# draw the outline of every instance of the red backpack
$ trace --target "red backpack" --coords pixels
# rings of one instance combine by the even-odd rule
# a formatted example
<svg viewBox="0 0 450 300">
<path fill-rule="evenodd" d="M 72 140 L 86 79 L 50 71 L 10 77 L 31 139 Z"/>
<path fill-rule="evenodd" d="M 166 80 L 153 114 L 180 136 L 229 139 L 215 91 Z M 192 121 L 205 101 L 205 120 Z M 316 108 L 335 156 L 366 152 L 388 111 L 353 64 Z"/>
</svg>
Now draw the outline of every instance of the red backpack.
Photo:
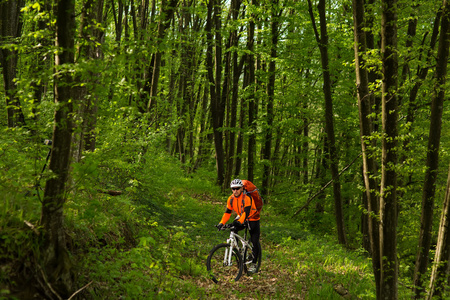
<svg viewBox="0 0 450 300">
<path fill-rule="evenodd" d="M 247 195 L 251 197 L 251 198 L 255 203 L 256 208 L 258 212 L 258 215 L 261 211 L 263 206 L 263 200 L 257 188 L 251 181 L 247 180 L 242 180 L 243 185 Z"/>
</svg>

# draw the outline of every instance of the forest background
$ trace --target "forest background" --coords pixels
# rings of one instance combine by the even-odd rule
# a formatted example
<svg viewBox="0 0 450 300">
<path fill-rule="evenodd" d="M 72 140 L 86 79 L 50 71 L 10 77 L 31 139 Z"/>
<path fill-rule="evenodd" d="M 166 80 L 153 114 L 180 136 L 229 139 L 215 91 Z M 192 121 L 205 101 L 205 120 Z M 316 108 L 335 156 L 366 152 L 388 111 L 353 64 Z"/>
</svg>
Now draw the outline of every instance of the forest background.
<svg viewBox="0 0 450 300">
<path fill-rule="evenodd" d="M 354 0 L 350 1 L 240 1 L 121 0 L 51 1 L 1 0 L 0 5 L 2 89 L 0 154 L 2 201 L 0 205 L 0 263 L 1 297 L 65 299 L 70 297 L 101 298 L 127 295 L 131 298 L 189 298 L 223 296 L 225 289 L 210 286 L 203 271 L 204 249 L 224 238 L 208 232 L 217 221 L 209 215 L 226 194 L 229 182 L 236 176 L 254 181 L 265 198 L 266 253 L 267 269 L 274 274 L 283 270 L 295 288 L 275 291 L 260 290 L 257 297 L 303 297 L 339 290 L 344 280 L 349 292 L 361 297 L 382 299 L 446 297 L 449 277 L 450 241 L 448 237 L 450 200 L 447 167 L 449 163 L 448 104 L 446 99 L 449 43 L 449 5 L 447 1 Z M 323 249 L 305 247 L 323 243 L 339 244 L 334 256 L 318 255 Z M 364 262 L 354 272 L 340 270 L 334 264 L 349 265 L 347 260 Z M 294 263 L 283 259 L 278 266 L 269 263 L 277 256 L 299 258 Z M 313 277 L 316 283 L 307 285 L 302 278 Z M 332 277 L 326 266 L 334 266 Z"/>
</svg>

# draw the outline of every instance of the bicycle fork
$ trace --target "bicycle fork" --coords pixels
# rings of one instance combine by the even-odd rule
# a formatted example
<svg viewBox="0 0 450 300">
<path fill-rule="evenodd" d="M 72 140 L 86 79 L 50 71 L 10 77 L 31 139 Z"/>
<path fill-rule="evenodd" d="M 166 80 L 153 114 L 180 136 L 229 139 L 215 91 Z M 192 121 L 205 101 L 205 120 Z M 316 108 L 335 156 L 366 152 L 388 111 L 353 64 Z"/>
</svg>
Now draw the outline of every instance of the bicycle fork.
<svg viewBox="0 0 450 300">
<path fill-rule="evenodd" d="M 232 264 L 232 246 L 229 246 L 231 247 L 225 249 L 224 262 L 224 266 L 231 266 Z"/>
<path fill-rule="evenodd" d="M 232 259 L 233 251 L 235 240 L 234 235 L 227 240 L 227 242 L 230 246 L 225 249 L 224 261 L 223 262 L 224 266 L 231 266 L 232 264 Z"/>
</svg>

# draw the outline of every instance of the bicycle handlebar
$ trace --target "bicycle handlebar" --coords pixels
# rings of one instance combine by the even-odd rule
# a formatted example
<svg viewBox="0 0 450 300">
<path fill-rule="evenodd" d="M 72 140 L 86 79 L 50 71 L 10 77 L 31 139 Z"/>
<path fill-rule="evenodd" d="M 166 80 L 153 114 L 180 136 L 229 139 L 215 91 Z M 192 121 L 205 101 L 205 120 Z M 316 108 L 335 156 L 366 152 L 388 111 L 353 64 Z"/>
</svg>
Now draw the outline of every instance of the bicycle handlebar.
<svg viewBox="0 0 450 300">
<path fill-rule="evenodd" d="M 227 224 L 223 225 L 220 229 L 221 231 L 224 230 L 229 229 L 231 230 L 235 228 L 232 224 Z M 214 226 L 217 228 L 217 225 Z"/>
</svg>

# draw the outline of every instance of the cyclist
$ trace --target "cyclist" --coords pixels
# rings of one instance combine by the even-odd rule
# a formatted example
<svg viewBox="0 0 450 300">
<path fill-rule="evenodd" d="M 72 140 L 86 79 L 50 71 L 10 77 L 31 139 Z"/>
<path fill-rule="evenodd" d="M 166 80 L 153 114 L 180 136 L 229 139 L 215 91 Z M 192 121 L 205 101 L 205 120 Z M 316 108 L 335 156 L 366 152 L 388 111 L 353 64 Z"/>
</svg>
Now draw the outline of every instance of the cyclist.
<svg viewBox="0 0 450 300">
<path fill-rule="evenodd" d="M 254 202 L 244 191 L 243 182 L 239 179 L 233 179 L 230 185 L 232 192 L 227 201 L 226 211 L 223 215 L 221 220 L 217 227 L 219 230 L 227 223 L 231 216 L 233 210 L 237 213 L 238 217 L 234 220 L 232 225 L 239 231 L 245 228 L 247 221 L 250 229 L 251 241 L 253 245 L 253 260 L 248 271 L 251 273 L 255 273 L 257 269 L 256 263 L 260 250 L 260 245 L 259 241 L 260 237 L 260 217 Z"/>
</svg>

